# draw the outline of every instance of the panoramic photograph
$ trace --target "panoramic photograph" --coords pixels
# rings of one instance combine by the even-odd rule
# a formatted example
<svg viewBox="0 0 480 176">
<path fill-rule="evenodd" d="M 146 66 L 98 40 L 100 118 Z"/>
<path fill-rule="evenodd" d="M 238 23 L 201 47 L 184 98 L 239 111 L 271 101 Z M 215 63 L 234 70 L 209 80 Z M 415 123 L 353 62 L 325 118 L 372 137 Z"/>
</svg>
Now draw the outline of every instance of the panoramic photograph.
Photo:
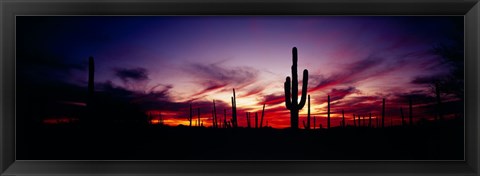
<svg viewBox="0 0 480 176">
<path fill-rule="evenodd" d="M 16 16 L 16 91 L 16 160 L 409 160 L 464 160 L 464 78 L 464 16 Z"/>
</svg>

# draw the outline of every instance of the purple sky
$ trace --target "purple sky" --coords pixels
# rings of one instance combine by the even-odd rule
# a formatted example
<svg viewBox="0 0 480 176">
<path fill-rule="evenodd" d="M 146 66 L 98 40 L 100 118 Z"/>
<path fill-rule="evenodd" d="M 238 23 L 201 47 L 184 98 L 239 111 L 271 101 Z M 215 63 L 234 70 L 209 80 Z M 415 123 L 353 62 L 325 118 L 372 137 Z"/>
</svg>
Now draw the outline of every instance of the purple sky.
<svg viewBox="0 0 480 176">
<path fill-rule="evenodd" d="M 97 90 L 106 84 L 140 94 L 156 96 L 150 98 L 149 103 L 160 101 L 173 103 L 198 102 L 210 102 L 214 99 L 228 108 L 233 87 L 237 90 L 237 105 L 240 110 L 252 112 L 260 110 L 263 103 L 267 101 L 267 120 L 279 127 L 288 126 L 288 112 L 284 109 L 283 94 L 283 83 L 290 74 L 292 46 L 298 48 L 298 74 L 301 79 L 303 69 L 310 70 L 308 90 L 312 98 L 312 113 L 324 117 L 327 95 L 332 96 L 332 104 L 338 105 L 334 112 L 335 118 L 343 108 L 349 116 L 353 113 L 368 109 L 378 115 L 380 99 L 398 100 L 400 96 L 414 93 L 432 97 L 429 85 L 412 83 L 416 79 L 424 77 L 441 77 L 448 74 L 451 67 L 432 51 L 433 46 L 440 44 L 449 44 L 452 35 L 458 35 L 455 24 L 463 21 L 463 17 L 431 16 L 385 16 L 245 16 L 96 16 L 72 17 L 17 17 L 17 49 L 18 71 L 27 75 L 21 79 L 34 80 L 50 80 L 56 82 L 66 82 L 80 86 L 87 86 L 86 65 L 89 56 L 95 57 Z M 147 109 L 163 112 L 177 123 L 185 123 L 177 120 L 184 117 L 181 109 L 158 107 Z M 300 113 L 306 113 L 306 107 Z"/>
</svg>

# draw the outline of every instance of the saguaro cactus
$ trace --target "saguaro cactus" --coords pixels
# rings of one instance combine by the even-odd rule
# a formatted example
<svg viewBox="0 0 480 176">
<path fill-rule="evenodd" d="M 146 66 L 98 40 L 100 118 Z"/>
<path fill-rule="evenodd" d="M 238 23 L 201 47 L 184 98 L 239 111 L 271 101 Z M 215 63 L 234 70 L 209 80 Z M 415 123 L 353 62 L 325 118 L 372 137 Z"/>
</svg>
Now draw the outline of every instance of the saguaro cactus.
<svg viewBox="0 0 480 176">
<path fill-rule="evenodd" d="M 258 112 L 255 112 L 255 128 L 258 128 Z"/>
<path fill-rule="evenodd" d="M 297 49 L 295 46 L 292 50 L 292 60 L 293 64 L 291 68 L 292 76 L 292 81 L 287 75 L 284 85 L 285 99 L 286 109 L 290 110 L 290 114 L 291 128 L 294 129 L 298 129 L 299 114 L 299 110 L 303 108 L 305 104 L 306 100 L 307 89 L 308 81 L 308 71 L 306 68 L 303 72 L 302 89 L 302 95 L 299 103 L 298 100 L 298 86 L 297 63 Z"/>
<path fill-rule="evenodd" d="M 215 101 L 216 100 L 213 100 L 213 112 L 212 117 L 213 115 L 212 119 L 213 117 L 213 127 L 216 128 L 218 127 L 217 119 L 218 121 L 217 116 L 216 108 Z"/>
<path fill-rule="evenodd" d="M 233 97 L 231 97 L 232 105 L 232 127 L 236 127 L 238 126 L 237 121 L 236 105 L 236 100 L 235 89 L 233 89 Z"/>
<path fill-rule="evenodd" d="M 355 114 L 353 114 L 353 117 L 354 127 L 358 126 L 356 124 Z"/>
<path fill-rule="evenodd" d="M 262 126 L 263 124 L 264 116 L 265 106 L 265 102 L 262 109 L 262 111 L 260 123 L 260 128 L 264 127 Z"/>
<path fill-rule="evenodd" d="M 197 125 L 201 125 L 200 114 L 200 108 L 197 108 L 198 116 L 198 121 Z"/>
<path fill-rule="evenodd" d="M 383 98 L 382 105 L 382 119 L 381 124 L 382 122 L 382 128 L 384 128 L 385 113 L 385 98 Z"/>
<path fill-rule="evenodd" d="M 306 129 L 310 129 L 310 95 L 308 95 L 308 107 L 307 118 L 307 122 Z"/>
<path fill-rule="evenodd" d="M 330 129 L 330 97 L 328 94 L 328 106 L 327 119 L 328 117 L 327 122 L 327 129 Z"/>
<path fill-rule="evenodd" d="M 224 109 L 224 128 L 227 128 L 228 123 L 227 125 L 227 120 L 226 109 Z"/>
<path fill-rule="evenodd" d="M 189 122 L 189 126 L 191 127 L 192 126 L 193 112 L 192 108 L 192 104 L 190 104 L 190 109 L 189 120 L 188 118 Z"/>
<path fill-rule="evenodd" d="M 372 125 L 372 113 L 369 113 L 369 126 L 371 129 Z"/>
</svg>

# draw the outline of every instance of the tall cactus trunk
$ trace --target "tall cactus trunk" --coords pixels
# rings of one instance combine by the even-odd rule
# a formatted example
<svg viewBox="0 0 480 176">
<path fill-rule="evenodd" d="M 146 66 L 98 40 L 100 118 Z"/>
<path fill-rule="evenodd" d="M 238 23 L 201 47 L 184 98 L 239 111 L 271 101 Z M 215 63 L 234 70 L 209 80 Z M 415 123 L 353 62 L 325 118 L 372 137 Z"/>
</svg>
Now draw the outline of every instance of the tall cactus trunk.
<svg viewBox="0 0 480 176">
<path fill-rule="evenodd" d="M 197 123 L 199 127 L 201 125 L 200 114 L 200 108 L 197 108 L 198 116 L 198 122 Z"/>
<path fill-rule="evenodd" d="M 297 49 L 295 46 L 292 50 L 292 61 L 293 63 L 291 69 L 292 75 L 292 79 L 290 82 L 290 77 L 286 77 L 286 80 L 284 84 L 285 100 L 286 107 L 290 112 L 291 129 L 298 129 L 299 114 L 299 110 L 303 108 L 305 104 L 306 100 L 307 89 L 308 81 L 308 71 L 306 68 L 303 72 L 302 89 L 302 95 L 299 103 L 298 100 L 298 86 L 297 63 L 298 60 L 297 55 Z"/>
<path fill-rule="evenodd" d="M 265 107 L 265 102 L 262 109 L 262 111 L 260 123 L 260 128 L 264 127 L 263 126 L 264 115 Z"/>
<path fill-rule="evenodd" d="M 245 112 L 246 120 L 247 124 L 247 128 L 251 128 L 250 123 L 250 119 L 248 113 L 249 112 Z"/>
<path fill-rule="evenodd" d="M 192 104 L 190 104 L 190 108 L 189 121 L 189 127 L 193 126 L 192 125 L 193 113 L 192 107 Z"/>
<path fill-rule="evenodd" d="M 355 114 L 353 114 L 353 117 L 354 127 L 358 126 L 356 124 Z"/>
<path fill-rule="evenodd" d="M 372 125 L 372 113 L 369 113 L 369 126 L 371 129 Z"/>
<path fill-rule="evenodd" d="M 382 128 L 384 128 L 385 113 L 385 98 L 383 98 L 382 103 L 382 123 L 381 121 L 382 125 Z"/>
<path fill-rule="evenodd" d="M 327 118 L 328 116 L 327 123 L 327 129 L 330 129 L 330 97 L 328 94 L 328 109 L 327 116 L 328 114 Z"/>
<path fill-rule="evenodd" d="M 238 127 L 237 119 L 237 115 L 236 111 L 237 113 L 236 106 L 236 100 L 235 89 L 233 89 L 233 97 L 231 98 L 232 100 L 232 127 L 236 128 L 237 127 Z"/>
<path fill-rule="evenodd" d="M 94 114 L 94 105 L 93 107 L 94 99 L 94 71 L 95 73 L 94 59 L 91 55 L 89 58 L 88 64 L 89 62 L 88 73 L 88 94 L 86 104 L 86 108 L 87 114 L 85 120 L 87 124 L 90 122 L 87 122 L 95 118 L 91 118 Z"/>
<path fill-rule="evenodd" d="M 258 128 L 258 112 L 255 112 L 255 128 Z"/>
<path fill-rule="evenodd" d="M 412 105 L 412 100 L 410 96 L 409 98 L 409 125 L 412 126 L 413 124 L 413 113 L 412 108 L 413 110 Z"/>
<path fill-rule="evenodd" d="M 218 128 L 218 126 L 217 119 L 218 121 L 217 117 L 217 114 L 215 100 L 213 100 L 213 116 L 212 114 L 213 118 L 213 126 L 214 128 Z"/>
<path fill-rule="evenodd" d="M 224 109 L 224 128 L 227 128 L 227 120 L 226 109 Z"/>
<path fill-rule="evenodd" d="M 307 116 L 307 120 L 306 129 L 310 129 L 311 125 L 310 124 L 310 95 L 308 95 L 308 104 L 307 108 L 308 106 Z"/>
</svg>

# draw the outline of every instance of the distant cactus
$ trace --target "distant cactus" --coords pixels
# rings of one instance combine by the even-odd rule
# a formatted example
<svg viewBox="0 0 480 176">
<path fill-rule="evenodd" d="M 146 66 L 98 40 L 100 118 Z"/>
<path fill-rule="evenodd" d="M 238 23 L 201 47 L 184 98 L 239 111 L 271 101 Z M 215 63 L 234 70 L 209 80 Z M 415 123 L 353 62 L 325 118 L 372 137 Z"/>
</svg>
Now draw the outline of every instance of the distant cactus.
<svg viewBox="0 0 480 176">
<path fill-rule="evenodd" d="M 247 124 L 247 128 L 251 128 L 250 124 L 250 120 L 248 112 L 245 112 L 246 120 Z"/>
<path fill-rule="evenodd" d="M 188 120 L 189 120 L 189 125 L 191 128 L 192 124 L 193 116 L 192 104 L 190 104 L 190 112 Z"/>
<path fill-rule="evenodd" d="M 310 129 L 310 95 L 308 95 L 308 104 L 307 108 L 308 106 L 307 116 L 307 120 L 306 129 Z"/>
<path fill-rule="evenodd" d="M 328 94 L 328 110 L 327 115 L 328 113 L 327 119 L 328 117 L 327 122 L 327 129 L 330 129 L 330 97 Z"/>
<path fill-rule="evenodd" d="M 369 113 L 369 125 L 368 125 L 371 129 L 372 125 L 372 113 Z"/>
<path fill-rule="evenodd" d="M 260 123 L 260 128 L 264 127 L 263 126 L 264 115 L 265 107 L 265 102 L 262 109 L 262 111 Z"/>
<path fill-rule="evenodd" d="M 255 112 L 255 128 L 258 128 L 258 114 L 259 113 Z"/>
<path fill-rule="evenodd" d="M 218 127 L 217 120 L 217 114 L 216 109 L 215 100 L 213 100 L 213 112 L 212 117 L 213 115 L 212 119 L 213 117 L 213 127 L 216 128 Z"/>
<path fill-rule="evenodd" d="M 292 60 L 293 64 L 291 68 L 292 75 L 292 79 L 290 82 L 290 77 L 286 77 L 286 80 L 284 84 L 285 99 L 286 107 L 290 112 L 291 129 L 298 129 L 299 114 L 299 110 L 303 108 L 305 104 L 306 100 L 307 89 L 308 81 L 308 71 L 306 68 L 303 72 L 302 96 L 301 97 L 300 102 L 298 102 L 298 86 L 297 63 L 297 49 L 295 46 L 292 50 Z"/>
<path fill-rule="evenodd" d="M 345 122 L 344 110 L 342 108 L 342 126 L 345 128 L 346 125 Z"/>
<path fill-rule="evenodd" d="M 382 123 L 381 121 L 382 125 L 382 128 L 384 128 L 385 113 L 385 98 L 383 98 L 382 103 Z"/>
<path fill-rule="evenodd" d="M 228 124 L 227 125 L 227 120 L 226 109 L 224 109 L 224 128 L 227 128 Z"/>
<path fill-rule="evenodd" d="M 236 128 L 238 126 L 237 121 L 236 105 L 236 100 L 235 89 L 233 89 L 233 97 L 231 97 L 232 105 L 232 126 Z"/>
<path fill-rule="evenodd" d="M 200 114 L 200 108 L 197 108 L 198 116 L 198 123 L 197 123 L 199 127 L 201 125 Z"/>
<path fill-rule="evenodd" d="M 353 114 L 353 117 L 354 127 L 358 126 L 356 124 L 355 114 Z"/>
</svg>

